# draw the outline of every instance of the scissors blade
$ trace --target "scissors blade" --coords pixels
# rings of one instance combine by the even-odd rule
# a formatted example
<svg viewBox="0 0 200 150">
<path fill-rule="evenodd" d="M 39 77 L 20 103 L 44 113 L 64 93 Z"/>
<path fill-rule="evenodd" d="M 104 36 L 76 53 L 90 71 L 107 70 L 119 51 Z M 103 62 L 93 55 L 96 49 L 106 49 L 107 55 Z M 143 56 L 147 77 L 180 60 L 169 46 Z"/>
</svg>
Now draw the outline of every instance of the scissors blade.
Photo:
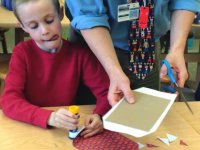
<svg viewBox="0 0 200 150">
<path fill-rule="evenodd" d="M 192 114 L 194 114 L 189 104 L 188 103 L 186 98 L 185 97 L 181 88 L 176 85 L 178 84 L 175 84 L 176 89 L 179 93 L 183 99 L 184 101 L 184 102 Z"/>
</svg>

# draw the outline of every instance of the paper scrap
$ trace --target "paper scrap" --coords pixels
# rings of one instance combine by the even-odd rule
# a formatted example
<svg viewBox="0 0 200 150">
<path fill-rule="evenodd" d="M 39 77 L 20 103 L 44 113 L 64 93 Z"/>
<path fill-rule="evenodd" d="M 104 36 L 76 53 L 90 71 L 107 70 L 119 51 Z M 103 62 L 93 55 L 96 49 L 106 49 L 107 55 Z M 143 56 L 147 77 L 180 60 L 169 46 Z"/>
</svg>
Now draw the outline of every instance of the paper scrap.
<svg viewBox="0 0 200 150">
<path fill-rule="evenodd" d="M 166 134 L 169 142 L 170 143 L 176 140 L 177 138 L 177 137 L 171 134 L 167 134 L 169 133 Z"/>
<path fill-rule="evenodd" d="M 158 137 L 158 139 L 164 143 L 169 146 L 169 142 L 168 138 L 162 138 Z"/>
<path fill-rule="evenodd" d="M 189 146 L 182 140 L 180 140 L 180 145 Z"/>
<path fill-rule="evenodd" d="M 147 147 L 151 148 L 155 147 L 159 147 L 159 146 L 152 144 L 147 143 L 147 145 L 146 143 Z"/>
<path fill-rule="evenodd" d="M 137 142 L 139 149 L 141 149 L 145 147 L 145 145 L 141 143 Z"/>
<path fill-rule="evenodd" d="M 81 132 L 85 129 L 85 126 L 82 126 L 78 131 L 74 137 L 74 138 L 78 137 Z"/>
</svg>

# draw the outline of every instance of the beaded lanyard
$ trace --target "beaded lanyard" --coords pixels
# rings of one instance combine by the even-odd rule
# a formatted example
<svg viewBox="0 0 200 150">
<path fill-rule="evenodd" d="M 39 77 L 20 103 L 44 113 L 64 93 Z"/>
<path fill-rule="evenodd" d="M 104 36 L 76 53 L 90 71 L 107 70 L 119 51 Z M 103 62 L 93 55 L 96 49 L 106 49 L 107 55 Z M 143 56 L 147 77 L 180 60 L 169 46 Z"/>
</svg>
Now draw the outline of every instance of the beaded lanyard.
<svg viewBox="0 0 200 150">
<path fill-rule="evenodd" d="M 154 0 L 128 0 L 128 3 L 139 3 L 139 18 L 135 19 L 132 20 L 130 31 L 129 41 L 130 59 L 130 63 L 129 70 L 135 74 L 137 78 L 142 80 L 145 79 L 148 74 L 153 70 L 155 61 L 155 49 L 154 28 Z"/>
</svg>

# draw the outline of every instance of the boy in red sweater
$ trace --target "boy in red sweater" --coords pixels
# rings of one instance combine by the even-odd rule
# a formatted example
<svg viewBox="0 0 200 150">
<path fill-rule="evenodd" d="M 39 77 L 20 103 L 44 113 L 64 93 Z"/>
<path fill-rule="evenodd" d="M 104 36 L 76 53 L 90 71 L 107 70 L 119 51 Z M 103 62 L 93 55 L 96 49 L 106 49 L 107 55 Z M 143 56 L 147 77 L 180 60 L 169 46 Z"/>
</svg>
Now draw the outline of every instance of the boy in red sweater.
<svg viewBox="0 0 200 150">
<path fill-rule="evenodd" d="M 74 115 L 65 109 L 61 109 L 55 112 L 40 107 L 53 106 L 64 106 L 73 104 L 79 84 L 80 80 L 82 80 L 84 84 L 88 86 L 97 99 L 96 107 L 91 115 L 88 116 L 85 121 L 86 129 L 81 135 L 85 137 L 90 137 L 102 131 L 103 127 L 100 115 L 104 115 L 110 108 L 107 98 L 107 96 L 109 85 L 109 80 L 104 70 L 96 58 L 88 49 L 62 39 L 61 34 L 61 24 L 60 22 L 63 16 L 58 0 L 14 0 L 13 5 L 14 12 L 19 21 L 22 28 L 25 32 L 29 33 L 32 39 L 19 44 L 14 48 L 8 72 L 5 83 L 5 87 L 1 99 L 3 111 L 8 117 L 45 128 L 49 126 L 71 130 L 77 128 L 78 124 L 78 117 Z"/>
</svg>

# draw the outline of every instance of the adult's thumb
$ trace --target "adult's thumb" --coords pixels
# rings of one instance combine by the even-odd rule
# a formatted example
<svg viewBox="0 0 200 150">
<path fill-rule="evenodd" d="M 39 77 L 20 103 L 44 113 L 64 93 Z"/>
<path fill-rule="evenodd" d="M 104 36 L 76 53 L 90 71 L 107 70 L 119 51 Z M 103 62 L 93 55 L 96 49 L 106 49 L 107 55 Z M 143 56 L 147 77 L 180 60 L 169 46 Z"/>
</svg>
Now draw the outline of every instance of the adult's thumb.
<svg viewBox="0 0 200 150">
<path fill-rule="evenodd" d="M 160 78 L 162 78 L 166 76 L 167 74 L 167 67 L 164 65 L 162 65 L 160 72 Z"/>
<path fill-rule="evenodd" d="M 126 90 L 128 91 L 124 91 L 124 95 L 126 100 L 130 103 L 134 103 L 135 102 L 134 95 L 132 90 Z"/>
</svg>

